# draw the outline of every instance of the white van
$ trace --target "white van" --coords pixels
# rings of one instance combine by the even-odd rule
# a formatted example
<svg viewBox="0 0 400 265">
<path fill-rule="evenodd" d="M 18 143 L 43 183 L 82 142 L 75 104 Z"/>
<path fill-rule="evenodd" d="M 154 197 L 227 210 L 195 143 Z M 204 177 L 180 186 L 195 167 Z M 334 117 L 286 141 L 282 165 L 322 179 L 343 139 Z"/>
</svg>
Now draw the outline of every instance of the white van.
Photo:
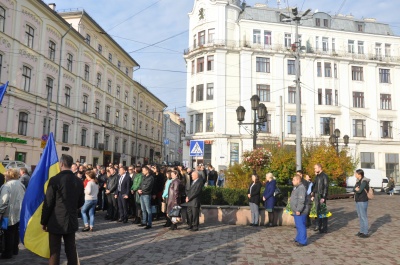
<svg viewBox="0 0 400 265">
<path fill-rule="evenodd" d="M 377 169 L 367 169 L 361 168 L 364 172 L 365 177 L 370 179 L 370 187 L 374 188 L 375 191 L 383 191 L 383 189 L 387 186 L 388 180 L 386 176 L 383 176 L 382 171 Z M 355 176 L 351 176 L 346 178 L 346 191 L 348 192 L 352 192 L 356 182 L 356 180 Z"/>
</svg>

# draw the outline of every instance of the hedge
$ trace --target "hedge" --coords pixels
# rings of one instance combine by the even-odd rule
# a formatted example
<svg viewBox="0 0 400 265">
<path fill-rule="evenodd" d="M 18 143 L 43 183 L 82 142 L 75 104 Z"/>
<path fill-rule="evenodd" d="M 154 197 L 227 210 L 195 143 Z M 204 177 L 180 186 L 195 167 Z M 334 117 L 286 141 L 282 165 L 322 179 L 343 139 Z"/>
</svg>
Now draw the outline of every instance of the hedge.
<svg viewBox="0 0 400 265">
<path fill-rule="evenodd" d="M 201 196 L 201 205 L 213 205 L 248 206 L 247 189 L 242 189 L 220 188 L 209 186 L 208 187 L 204 187 Z M 293 190 L 293 186 L 282 186 L 278 186 L 281 191 L 281 195 L 277 199 L 277 205 L 281 206 L 285 206 L 287 202 L 287 198 L 289 193 Z M 331 194 L 346 194 L 346 189 L 342 187 L 330 186 L 328 193 Z M 264 186 L 261 190 L 261 196 L 264 191 Z"/>
</svg>

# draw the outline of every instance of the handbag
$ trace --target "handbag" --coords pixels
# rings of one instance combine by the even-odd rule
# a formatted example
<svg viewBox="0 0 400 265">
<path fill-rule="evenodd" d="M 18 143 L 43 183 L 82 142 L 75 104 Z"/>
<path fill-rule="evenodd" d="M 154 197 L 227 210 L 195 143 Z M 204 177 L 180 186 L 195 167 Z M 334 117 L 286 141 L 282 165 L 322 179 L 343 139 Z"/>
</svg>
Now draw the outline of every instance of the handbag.
<svg viewBox="0 0 400 265">
<path fill-rule="evenodd" d="M 168 215 L 170 216 L 168 217 L 180 217 L 181 213 L 181 207 L 179 206 L 174 206 L 171 211 L 170 211 Z"/>
<path fill-rule="evenodd" d="M 161 207 L 161 212 L 166 213 L 166 203 L 164 202 L 162 202 Z"/>
<path fill-rule="evenodd" d="M 156 205 L 152 205 L 151 210 L 152 214 L 157 214 L 157 206 Z"/>
<path fill-rule="evenodd" d="M 277 186 L 274 192 L 274 197 L 280 194 L 281 194 L 281 192 L 279 188 Z"/>
</svg>

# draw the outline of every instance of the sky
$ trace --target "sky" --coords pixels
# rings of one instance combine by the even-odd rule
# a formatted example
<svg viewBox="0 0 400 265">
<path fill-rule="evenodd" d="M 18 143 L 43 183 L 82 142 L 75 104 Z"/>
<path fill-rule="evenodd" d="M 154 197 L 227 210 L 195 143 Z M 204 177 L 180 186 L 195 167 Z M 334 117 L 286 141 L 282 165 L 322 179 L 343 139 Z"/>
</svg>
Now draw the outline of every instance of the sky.
<svg viewBox="0 0 400 265">
<path fill-rule="evenodd" d="M 134 79 L 147 88 L 161 100 L 168 105 L 167 110 L 179 112 L 184 119 L 186 114 L 186 64 L 183 58 L 183 52 L 188 46 L 188 30 L 189 24 L 188 13 L 192 10 L 194 2 L 200 0 L 111 0 L 53 0 L 45 3 L 56 3 L 56 10 L 59 12 L 71 9 L 83 9 L 110 35 L 141 65 L 140 70 L 134 72 Z M 300 10 L 316 10 L 334 15 L 339 13 L 347 15 L 351 14 L 356 18 L 376 18 L 378 22 L 389 23 L 396 35 L 400 35 L 400 21 L 397 13 L 400 6 L 400 0 L 280 0 L 280 8 L 296 7 Z M 246 0 L 247 5 L 253 6 L 256 2 L 266 4 L 272 7 L 277 7 L 277 0 Z"/>
</svg>

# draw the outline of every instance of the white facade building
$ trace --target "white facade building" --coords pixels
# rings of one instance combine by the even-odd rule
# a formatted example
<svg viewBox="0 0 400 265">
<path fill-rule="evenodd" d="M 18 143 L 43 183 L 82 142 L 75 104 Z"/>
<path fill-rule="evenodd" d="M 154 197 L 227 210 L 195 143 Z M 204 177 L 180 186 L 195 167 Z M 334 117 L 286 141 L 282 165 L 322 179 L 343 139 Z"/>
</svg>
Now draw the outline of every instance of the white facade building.
<svg viewBox="0 0 400 265">
<path fill-rule="evenodd" d="M 185 121 L 178 113 L 169 111 L 165 111 L 164 113 L 163 130 L 164 134 L 163 161 L 165 163 L 182 163 L 182 156 L 183 144 L 182 139 L 185 134 Z"/>
<path fill-rule="evenodd" d="M 274 140 L 286 145 L 294 145 L 296 129 L 295 78 L 295 60 L 292 48 L 295 41 L 295 27 L 293 23 L 282 21 L 281 13 L 289 14 L 287 10 L 272 8 L 259 4 L 252 7 L 246 6 L 237 0 L 196 0 L 190 13 L 189 40 L 191 47 L 185 51 L 184 57 L 187 63 L 187 116 L 188 125 L 186 139 L 206 139 L 205 156 L 197 158 L 197 162 L 208 162 L 217 167 L 240 161 L 240 155 L 243 151 L 252 149 L 251 127 L 238 126 L 235 109 L 241 104 L 247 110 L 244 122 L 253 122 L 249 98 L 256 93 L 268 109 L 268 121 L 258 136 L 258 145 L 267 140 Z M 400 125 L 399 92 L 396 88 L 400 86 L 400 38 L 394 35 L 389 25 L 380 23 L 372 19 L 359 19 L 345 15 L 332 16 L 322 12 L 307 15 L 308 20 L 302 20 L 299 28 L 300 44 L 303 48 L 300 58 L 302 111 L 302 129 L 303 141 L 327 141 L 336 128 L 340 129 L 342 135 L 350 136 L 349 148 L 360 161 L 359 167 L 379 168 L 386 176 L 395 176 L 399 182 Z M 343 139 L 339 138 L 339 148 L 343 148 Z"/>
</svg>

